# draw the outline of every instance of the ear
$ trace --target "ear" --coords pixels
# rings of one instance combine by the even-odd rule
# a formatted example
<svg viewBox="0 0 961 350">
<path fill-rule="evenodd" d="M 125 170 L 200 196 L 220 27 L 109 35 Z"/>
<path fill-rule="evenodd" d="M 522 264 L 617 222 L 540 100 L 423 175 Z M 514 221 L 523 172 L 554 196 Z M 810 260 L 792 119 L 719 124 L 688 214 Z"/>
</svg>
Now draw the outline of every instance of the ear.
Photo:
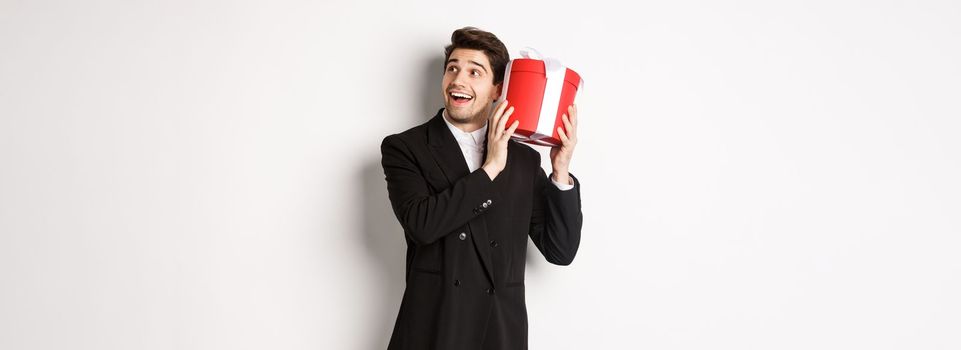
<svg viewBox="0 0 961 350">
<path fill-rule="evenodd" d="M 502 92 L 502 89 L 503 83 L 501 83 L 495 85 L 495 95 L 494 99 L 495 101 L 499 99 Z"/>
</svg>

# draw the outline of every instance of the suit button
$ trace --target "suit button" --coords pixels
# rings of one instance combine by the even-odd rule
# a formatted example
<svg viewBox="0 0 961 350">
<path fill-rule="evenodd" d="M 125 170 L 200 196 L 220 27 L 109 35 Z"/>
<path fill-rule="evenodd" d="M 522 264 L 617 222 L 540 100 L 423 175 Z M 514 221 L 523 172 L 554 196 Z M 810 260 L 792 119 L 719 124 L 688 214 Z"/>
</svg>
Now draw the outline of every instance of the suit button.
<svg viewBox="0 0 961 350">
<path fill-rule="evenodd" d="M 467 236 L 467 234 L 463 232 L 461 233 L 460 233 L 458 237 L 459 237 L 460 240 L 465 240 Z"/>
<path fill-rule="evenodd" d="M 494 241 L 491 241 L 490 243 L 491 247 L 497 247 L 499 245 L 498 242 Z"/>
<path fill-rule="evenodd" d="M 483 205 L 481 206 L 484 208 L 486 208 L 490 205 L 486 202 L 485 202 L 481 204 Z"/>
<path fill-rule="evenodd" d="M 486 202 L 487 205 L 488 203 L 488 205 L 492 204 L 492 202 L 489 198 Z"/>
<path fill-rule="evenodd" d="M 487 288 L 486 291 L 486 293 L 490 295 L 494 294 L 494 289 L 492 288 Z"/>
<path fill-rule="evenodd" d="M 455 279 L 454 284 L 455 286 L 459 286 L 460 284 L 460 283 L 459 279 Z"/>
</svg>

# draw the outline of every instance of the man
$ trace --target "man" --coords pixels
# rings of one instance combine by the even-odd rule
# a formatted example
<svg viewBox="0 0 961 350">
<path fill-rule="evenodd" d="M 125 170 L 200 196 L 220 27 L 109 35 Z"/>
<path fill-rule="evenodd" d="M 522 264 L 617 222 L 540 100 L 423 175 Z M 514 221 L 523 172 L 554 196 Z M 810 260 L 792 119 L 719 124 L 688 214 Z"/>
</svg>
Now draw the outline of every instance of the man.
<svg viewBox="0 0 961 350">
<path fill-rule="evenodd" d="M 527 349 L 527 319 L 524 279 L 528 235 L 548 262 L 559 265 L 570 265 L 579 246 L 582 219 L 579 182 L 568 170 L 576 142 L 576 107 L 571 105 L 563 119 L 565 127 L 559 129 L 563 145 L 552 148 L 550 154 L 553 171 L 550 180 L 540 165 L 540 154 L 529 146 L 510 139 L 518 123 L 505 124 L 513 110 L 505 100 L 494 109 L 493 102 L 499 97 L 509 56 L 503 43 L 492 34 L 472 27 L 465 27 L 454 32 L 449 46 L 445 48 L 445 72 L 441 83 L 445 106 L 428 122 L 399 133 L 385 137 L 381 145 L 382 161 L 392 208 L 405 233 L 407 245 L 406 287 L 388 348 L 417 350 L 434 349 Z"/>
</svg>

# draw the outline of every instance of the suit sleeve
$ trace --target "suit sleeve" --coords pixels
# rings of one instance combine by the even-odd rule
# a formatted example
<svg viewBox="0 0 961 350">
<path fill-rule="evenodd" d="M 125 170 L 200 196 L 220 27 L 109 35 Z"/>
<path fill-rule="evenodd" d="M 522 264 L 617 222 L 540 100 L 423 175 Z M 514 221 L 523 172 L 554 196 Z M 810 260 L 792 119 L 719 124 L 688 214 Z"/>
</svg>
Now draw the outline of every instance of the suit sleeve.
<svg viewBox="0 0 961 350">
<path fill-rule="evenodd" d="M 494 197 L 493 181 L 482 167 L 459 179 L 451 186 L 439 193 L 432 194 L 424 175 L 416 164 L 412 153 L 406 143 L 394 135 L 386 137 L 381 144 L 382 162 L 387 184 L 388 194 L 394 213 L 410 239 L 417 245 L 426 245 L 432 243 L 453 231 L 481 213 L 477 208 Z"/>
<path fill-rule="evenodd" d="M 540 154 L 537 153 L 536 161 L 537 167 L 533 198 L 533 208 L 530 226 L 529 234 L 536 247 L 549 262 L 558 265 L 571 265 L 578 249 L 581 235 L 582 218 L 579 180 L 573 174 L 569 174 L 574 183 L 574 187 L 569 190 L 562 190 L 554 185 L 540 166 Z"/>
<path fill-rule="evenodd" d="M 571 183 L 563 184 L 558 182 L 554 180 L 553 176 L 552 176 L 550 177 L 549 177 L 552 183 L 561 190 L 564 191 L 569 190 L 573 188 L 573 184 Z"/>
</svg>

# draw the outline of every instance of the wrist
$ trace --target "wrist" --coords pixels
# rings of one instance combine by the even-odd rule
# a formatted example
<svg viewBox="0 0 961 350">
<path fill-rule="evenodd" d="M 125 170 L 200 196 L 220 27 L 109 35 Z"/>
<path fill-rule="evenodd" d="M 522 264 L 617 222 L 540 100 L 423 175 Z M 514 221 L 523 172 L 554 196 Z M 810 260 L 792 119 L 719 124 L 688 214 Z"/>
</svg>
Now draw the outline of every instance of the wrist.
<svg viewBox="0 0 961 350">
<path fill-rule="evenodd" d="M 558 183 L 562 184 L 566 184 L 570 185 L 573 184 L 571 179 L 567 173 L 562 174 L 554 173 L 553 173 L 551 177 L 551 180 Z"/>
<path fill-rule="evenodd" d="M 570 174 L 567 168 L 563 168 L 563 169 L 554 167 L 556 168 L 551 169 L 553 170 L 552 174 L 553 174 L 558 178 L 566 177 Z"/>
</svg>

